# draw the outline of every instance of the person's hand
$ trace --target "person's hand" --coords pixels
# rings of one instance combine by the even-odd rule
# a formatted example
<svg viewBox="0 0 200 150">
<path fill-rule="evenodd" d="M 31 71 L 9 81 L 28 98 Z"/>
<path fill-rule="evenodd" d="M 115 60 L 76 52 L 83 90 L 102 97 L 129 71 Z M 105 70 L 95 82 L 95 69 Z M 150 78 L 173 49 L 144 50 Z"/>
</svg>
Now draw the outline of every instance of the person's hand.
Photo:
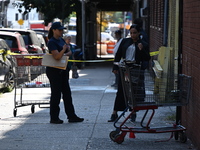
<svg viewBox="0 0 200 150">
<path fill-rule="evenodd" d="M 138 43 L 138 47 L 140 51 L 141 49 L 142 51 L 143 47 L 142 43 Z"/>
<path fill-rule="evenodd" d="M 68 49 L 68 45 L 64 44 L 63 47 L 64 52 Z"/>
<path fill-rule="evenodd" d="M 69 44 L 65 44 L 67 45 L 67 50 L 70 51 L 70 45 Z"/>
</svg>

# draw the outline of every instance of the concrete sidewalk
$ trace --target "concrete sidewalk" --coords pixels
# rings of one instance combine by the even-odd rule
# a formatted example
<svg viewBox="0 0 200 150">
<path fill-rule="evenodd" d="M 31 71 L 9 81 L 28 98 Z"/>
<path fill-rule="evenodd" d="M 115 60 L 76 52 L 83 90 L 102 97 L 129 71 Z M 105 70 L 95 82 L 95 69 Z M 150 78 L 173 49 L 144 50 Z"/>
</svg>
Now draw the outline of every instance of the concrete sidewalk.
<svg viewBox="0 0 200 150">
<path fill-rule="evenodd" d="M 4 94 L 0 96 L 0 149 L 3 150 L 98 150 L 131 150 L 129 149 L 140 150 L 183 150 L 192 149 L 192 146 L 189 140 L 186 144 L 179 141 L 175 141 L 174 138 L 167 142 L 156 142 L 154 141 L 166 140 L 170 138 L 171 133 L 149 134 L 136 134 L 136 139 L 129 138 L 129 134 L 127 134 L 122 144 L 118 144 L 112 141 L 109 137 L 111 131 L 115 130 L 113 123 L 107 122 L 112 112 L 116 90 L 109 86 L 113 83 L 115 76 L 111 73 L 112 63 L 106 62 L 104 63 L 92 63 L 88 65 L 83 69 L 79 71 L 80 78 L 76 79 L 70 79 L 71 86 L 74 105 L 77 115 L 86 119 L 81 123 L 68 123 L 63 108 L 63 102 L 61 101 L 61 107 L 60 118 L 64 120 L 64 124 L 57 125 L 49 123 L 49 108 L 43 108 L 35 107 L 35 113 L 31 114 L 31 106 L 28 106 L 17 108 L 17 116 L 13 117 L 13 110 L 14 106 L 13 102 L 14 96 L 14 92 Z M 152 126 L 172 126 L 173 121 L 166 119 L 172 117 L 175 113 L 175 107 L 163 107 L 156 110 L 155 116 L 152 121 Z M 33 97 L 40 100 L 45 99 L 49 99 L 50 93 L 49 88 L 27 88 L 24 96 Z M 145 111 L 139 111 L 137 115 L 136 123 L 128 123 L 132 127 L 137 126 Z M 123 122 L 123 117 L 119 122 Z"/>
</svg>

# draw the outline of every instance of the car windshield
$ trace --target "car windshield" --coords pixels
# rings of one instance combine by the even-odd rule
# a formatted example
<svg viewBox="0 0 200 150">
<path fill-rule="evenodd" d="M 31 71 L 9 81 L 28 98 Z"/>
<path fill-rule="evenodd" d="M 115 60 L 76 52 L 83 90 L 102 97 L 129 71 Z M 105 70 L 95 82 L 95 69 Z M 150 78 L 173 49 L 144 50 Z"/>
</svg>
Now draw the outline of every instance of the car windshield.
<svg viewBox="0 0 200 150">
<path fill-rule="evenodd" d="M 23 32 L 25 33 L 21 33 L 20 31 L 20 33 L 22 36 L 24 40 L 26 46 L 27 45 L 32 45 L 32 42 L 29 36 L 29 33 Z"/>
<path fill-rule="evenodd" d="M 19 40 L 21 44 L 22 47 L 25 47 L 25 43 L 23 37 L 21 36 L 19 36 Z"/>
<path fill-rule="evenodd" d="M 17 39 L 15 37 L 3 35 L 0 35 L 0 38 L 4 39 L 9 47 L 12 48 L 18 48 L 17 41 Z"/>
<path fill-rule="evenodd" d="M 30 35 L 32 40 L 32 44 L 39 46 L 40 46 L 39 43 L 39 41 L 36 33 L 35 32 L 31 32 Z"/>
</svg>

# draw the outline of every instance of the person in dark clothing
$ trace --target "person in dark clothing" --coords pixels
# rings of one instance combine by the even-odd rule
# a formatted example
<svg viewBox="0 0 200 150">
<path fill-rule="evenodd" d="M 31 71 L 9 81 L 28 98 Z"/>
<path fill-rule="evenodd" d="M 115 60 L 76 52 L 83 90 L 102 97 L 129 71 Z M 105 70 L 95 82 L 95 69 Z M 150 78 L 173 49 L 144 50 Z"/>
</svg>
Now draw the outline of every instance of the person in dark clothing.
<svg viewBox="0 0 200 150">
<path fill-rule="evenodd" d="M 136 18 L 133 22 L 133 23 L 138 25 L 140 28 L 140 38 L 146 42 L 147 43 L 149 43 L 149 41 L 147 33 L 144 31 L 143 26 L 143 20 L 140 18 Z"/>
<path fill-rule="evenodd" d="M 140 38 L 147 43 L 149 43 L 148 35 L 147 34 L 143 28 L 143 20 L 141 18 L 137 18 L 134 20 L 134 24 L 137 24 L 140 28 Z M 144 68 L 148 68 L 149 64 L 149 61 L 143 61 L 142 64 L 143 69 Z M 149 48 L 148 51 L 149 53 Z"/>
<path fill-rule="evenodd" d="M 68 122 L 81 122 L 85 119 L 79 118 L 75 113 L 74 107 L 72 102 L 71 91 L 69 84 L 69 66 L 67 66 L 66 70 L 59 69 L 51 67 L 46 67 L 46 74 L 50 82 L 51 87 L 50 108 L 50 123 L 58 124 L 62 124 L 64 122 L 59 117 L 60 110 L 59 103 L 60 105 L 61 95 L 64 103 L 65 114 L 66 113 L 68 120 Z M 54 22 L 51 27 L 49 31 L 48 37 L 49 39 L 48 43 L 49 53 L 51 53 L 54 59 L 59 60 L 61 59 L 63 55 L 65 55 L 70 56 L 72 53 L 70 49 L 69 45 L 66 44 L 62 37 L 64 28 L 61 24 L 60 22 Z"/>
<path fill-rule="evenodd" d="M 116 53 L 121 42 L 123 38 L 122 39 L 122 34 L 121 30 L 116 30 L 115 32 L 115 36 L 117 40 L 117 43 L 116 43 L 113 51 L 114 57 Z M 118 84 L 118 75 L 116 72 L 115 77 L 115 83 L 112 85 L 110 86 L 117 88 Z"/>
<path fill-rule="evenodd" d="M 114 62 L 120 62 L 121 59 L 123 59 L 127 61 L 134 61 L 137 63 L 135 64 L 140 64 L 144 61 L 149 61 L 150 57 L 148 50 L 148 43 L 147 43 L 141 39 L 140 38 L 140 28 L 137 24 L 133 24 L 129 29 L 131 37 L 129 38 L 125 38 L 122 40 L 114 59 Z M 118 117 L 117 112 L 120 111 L 124 111 L 126 108 L 127 107 L 125 103 L 123 89 L 121 79 L 121 77 L 119 77 L 118 85 L 118 89 L 116 95 L 113 112 L 109 121 L 107 122 L 114 122 Z M 117 65 L 114 65 L 113 68 L 113 73 L 118 73 L 118 69 L 119 69 Z M 135 116 L 136 118 L 136 114 L 135 112 Z"/>
</svg>

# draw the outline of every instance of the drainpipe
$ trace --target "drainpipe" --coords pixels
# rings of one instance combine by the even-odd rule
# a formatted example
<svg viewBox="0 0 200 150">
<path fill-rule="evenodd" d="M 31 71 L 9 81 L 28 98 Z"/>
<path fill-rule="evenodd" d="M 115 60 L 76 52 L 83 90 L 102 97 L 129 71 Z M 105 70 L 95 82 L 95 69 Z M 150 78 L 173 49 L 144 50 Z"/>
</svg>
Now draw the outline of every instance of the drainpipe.
<svg viewBox="0 0 200 150">
<path fill-rule="evenodd" d="M 178 60 L 178 74 L 181 74 L 182 72 L 182 38 L 183 34 L 182 36 L 183 21 L 183 1 L 180 0 L 179 3 L 179 38 L 180 36 L 179 45 Z M 181 124 L 181 120 L 182 110 L 181 106 L 177 106 L 176 109 L 176 124 Z"/>
<path fill-rule="evenodd" d="M 168 0 L 165 0 L 164 3 L 164 25 L 163 40 L 163 45 L 166 46 L 167 46 L 168 39 L 167 41 L 168 37 Z"/>
<path fill-rule="evenodd" d="M 83 56 L 83 60 L 85 60 L 85 0 L 82 0 L 82 48 Z"/>
</svg>

